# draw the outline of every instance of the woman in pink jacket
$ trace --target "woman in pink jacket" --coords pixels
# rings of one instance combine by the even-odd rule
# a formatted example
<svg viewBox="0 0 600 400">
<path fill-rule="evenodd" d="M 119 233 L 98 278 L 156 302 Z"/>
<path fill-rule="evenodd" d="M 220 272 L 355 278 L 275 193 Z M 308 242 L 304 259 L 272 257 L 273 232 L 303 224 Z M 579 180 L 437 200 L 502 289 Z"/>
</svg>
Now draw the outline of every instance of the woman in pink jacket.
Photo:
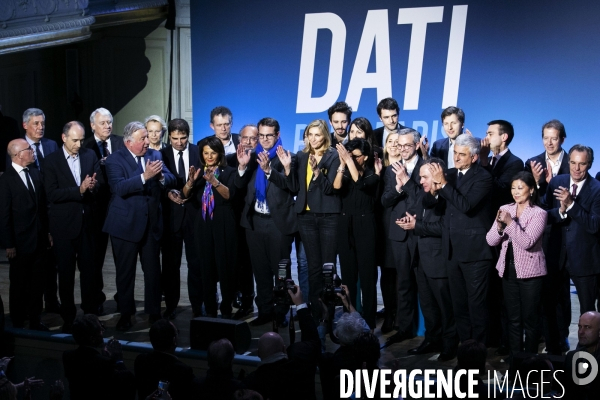
<svg viewBox="0 0 600 400">
<path fill-rule="evenodd" d="M 537 353 L 539 334 L 537 327 L 540 313 L 542 282 L 547 272 L 545 258 L 542 248 L 542 238 L 547 218 L 547 212 L 538 206 L 537 185 L 531 173 L 522 171 L 514 176 L 511 183 L 511 193 L 516 203 L 504 205 L 498 211 L 495 223 L 487 234 L 487 243 L 491 246 L 501 245 L 501 253 L 496 267 L 503 284 L 504 302 L 507 313 L 509 341 L 511 356 L 522 351 Z M 525 346 L 523 346 L 523 329 L 526 335 Z"/>
</svg>

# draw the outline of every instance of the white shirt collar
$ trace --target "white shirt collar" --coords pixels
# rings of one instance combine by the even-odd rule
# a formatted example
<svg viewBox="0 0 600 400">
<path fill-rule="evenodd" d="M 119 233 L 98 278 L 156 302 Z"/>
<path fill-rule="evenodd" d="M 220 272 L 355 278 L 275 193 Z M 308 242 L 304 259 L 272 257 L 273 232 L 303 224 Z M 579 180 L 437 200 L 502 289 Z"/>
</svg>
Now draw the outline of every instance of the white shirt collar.
<svg viewBox="0 0 600 400">
<path fill-rule="evenodd" d="M 571 177 L 570 178 L 569 188 L 567 188 L 570 194 L 571 192 L 572 194 L 572 188 L 573 184 L 577 185 L 577 188 L 576 195 L 579 195 L 584 184 L 587 180 L 587 178 L 580 182 L 576 183 L 575 183 Z"/>
<path fill-rule="evenodd" d="M 23 170 L 26 167 L 23 167 L 13 162 L 12 163 L 13 168 L 17 171 L 16 172 L 20 174 Z"/>
<path fill-rule="evenodd" d="M 73 156 L 68 153 L 63 145 L 62 149 L 66 159 L 68 159 L 70 157 L 76 160 L 79 158 L 79 154 L 77 154 Z"/>
</svg>

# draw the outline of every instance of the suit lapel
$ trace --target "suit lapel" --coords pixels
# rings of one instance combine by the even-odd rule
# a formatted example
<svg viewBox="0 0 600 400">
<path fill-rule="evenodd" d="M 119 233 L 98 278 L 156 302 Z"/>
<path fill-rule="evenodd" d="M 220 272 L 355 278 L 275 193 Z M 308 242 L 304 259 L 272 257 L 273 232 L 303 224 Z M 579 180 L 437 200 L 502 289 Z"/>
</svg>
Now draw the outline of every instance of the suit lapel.
<svg viewBox="0 0 600 400">
<path fill-rule="evenodd" d="M 493 176 L 497 176 L 502 174 L 502 169 L 511 155 L 511 153 L 509 149 L 498 161 L 497 163 L 491 171 Z"/>
<path fill-rule="evenodd" d="M 69 179 L 70 186 L 77 186 L 77 184 L 73 175 L 73 173 L 70 168 L 67 160 L 64 156 L 60 157 L 59 158 L 59 164 L 58 164 L 62 174 L 67 177 L 68 181 Z M 80 170 L 83 171 L 83 163 L 80 155 Z"/>
</svg>

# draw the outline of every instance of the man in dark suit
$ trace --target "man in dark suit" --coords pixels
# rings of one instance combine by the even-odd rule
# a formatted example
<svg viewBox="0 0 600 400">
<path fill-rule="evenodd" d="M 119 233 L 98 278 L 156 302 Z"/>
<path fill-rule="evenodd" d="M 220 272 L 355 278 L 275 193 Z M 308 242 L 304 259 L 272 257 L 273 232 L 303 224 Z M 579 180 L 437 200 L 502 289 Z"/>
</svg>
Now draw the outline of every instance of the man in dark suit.
<svg viewBox="0 0 600 400">
<path fill-rule="evenodd" d="M 395 325 L 398 329 L 397 333 L 388 338 L 388 344 L 397 343 L 415 336 L 415 320 L 417 308 L 416 289 L 416 283 L 413 268 L 413 261 L 415 260 L 416 242 L 412 231 L 406 231 L 395 222 L 406 216 L 406 212 L 414 213 L 418 198 L 419 186 L 419 171 L 423 161 L 417 153 L 417 146 L 420 140 L 419 132 L 410 128 L 403 128 L 398 132 L 399 136 L 398 141 L 401 152 L 402 160 L 386 170 L 385 186 L 381 201 L 383 206 L 392 209 L 390 217 L 390 224 L 388 236 L 392 243 L 392 249 L 396 265 L 397 279 L 397 305 Z"/>
<path fill-rule="evenodd" d="M 568 290 L 568 279 L 572 280 L 576 287 L 580 306 L 580 314 L 596 310 L 596 301 L 598 296 L 600 268 L 600 183 L 588 174 L 593 162 L 593 151 L 590 147 L 576 144 L 569 151 L 570 175 L 557 175 L 550 181 L 545 198 L 545 202 L 549 209 L 548 214 L 548 222 L 552 227 L 546 259 L 550 268 L 555 268 L 561 271 L 563 282 L 561 290 Z"/>
<path fill-rule="evenodd" d="M 295 157 L 283 150 L 280 134 L 279 122 L 271 118 L 263 118 L 257 123 L 259 143 L 254 154 L 241 147 L 238 147 L 238 172 L 235 176 L 236 187 L 247 189 L 240 225 L 245 228 L 257 289 L 256 303 L 258 307 L 258 318 L 252 321 L 250 325 L 257 326 L 273 321 L 274 316 L 280 322 L 285 321 L 285 314 L 288 308 L 283 305 L 274 306 L 273 299 L 274 279 L 277 275 L 279 262 L 283 259 L 289 259 L 295 232 L 298 231 L 294 206 L 294 195 L 288 186 L 287 179 L 295 162 Z"/>
<path fill-rule="evenodd" d="M 90 125 L 93 134 L 84 140 L 83 147 L 93 151 L 100 162 L 100 173 L 97 177 L 103 184 L 98 188 L 94 205 L 93 227 L 95 248 L 93 266 L 102 291 L 103 288 L 103 277 L 102 273 L 108 241 L 108 234 L 102 231 L 105 221 L 111 196 L 105 165 L 106 158 L 115 152 L 124 147 L 123 138 L 112 134 L 113 126 L 113 117 L 109 110 L 102 108 L 98 108 L 91 113 L 90 118 Z M 106 296 L 102 293 L 102 304 Z M 103 310 L 99 310 L 101 315 Z"/>
<path fill-rule="evenodd" d="M 161 246 L 162 250 L 162 263 L 161 284 L 165 297 L 166 310 L 164 314 L 165 318 L 175 319 L 175 311 L 180 299 L 180 269 L 184 242 L 185 246 L 188 275 L 198 274 L 198 278 L 201 282 L 199 258 L 194 240 L 194 221 L 201 206 L 196 195 L 188 200 L 182 199 L 180 191 L 187 182 L 190 165 L 198 169 L 200 165 L 200 157 L 198 147 L 188 142 L 190 130 L 188 123 L 182 119 L 174 119 L 169 122 L 168 129 L 170 145 L 160 151 L 166 167 L 175 174 L 176 180 L 175 189 L 171 189 L 163 199 L 162 208 L 163 212 L 164 230 Z M 203 293 L 202 286 L 190 285 L 188 280 L 188 293 L 195 318 L 202 315 Z"/>
<path fill-rule="evenodd" d="M 232 111 L 228 108 L 223 106 L 219 106 L 211 110 L 210 119 L 210 127 L 214 132 L 214 136 L 220 139 L 224 147 L 226 155 L 235 154 L 239 141 L 239 135 L 231 133 L 232 121 Z M 200 142 L 199 140 L 196 145 Z"/>
<path fill-rule="evenodd" d="M 545 278 L 542 293 L 542 299 L 544 323 L 544 336 L 548 353 L 559 355 L 570 348 L 568 340 L 571 316 L 570 285 L 569 281 L 561 278 L 562 272 L 556 268 L 557 263 L 547 263 L 547 274 Z M 529 159 L 525 164 L 525 171 L 532 173 L 538 185 L 538 192 L 543 199 L 550 181 L 556 175 L 569 174 L 569 158 L 562 146 L 567 136 L 564 125 L 559 121 L 555 119 L 544 124 L 542 128 L 542 138 L 545 151 L 538 155 Z M 549 242 L 552 226 L 548 224 L 545 229 L 543 240 L 543 247 L 545 254 L 549 254 Z M 566 284 L 566 288 L 560 287 Z"/>
<path fill-rule="evenodd" d="M 139 254 L 144 276 L 145 298 L 145 312 L 150 315 L 150 323 L 160 319 L 160 306 L 161 302 L 159 244 L 162 234 L 163 225 L 160 199 L 164 188 L 175 185 L 175 178 L 163 164 L 160 152 L 150 149 L 147 131 L 141 122 L 135 121 L 126 125 L 124 132 L 125 147 L 106 159 L 106 171 L 112 195 L 104 229 L 110 235 L 115 259 L 117 292 L 121 314 L 121 318 L 117 324 L 117 330 L 128 330 L 132 325 L 132 317 L 136 311 L 134 296 L 136 263 Z"/>
<path fill-rule="evenodd" d="M 153 324 L 149 332 L 150 341 L 154 350 L 152 353 L 144 353 L 137 356 L 134 364 L 134 368 L 138 399 L 145 399 L 156 390 L 159 381 L 169 381 L 168 391 L 172 399 L 190 399 L 196 397 L 193 392 L 195 376 L 191 367 L 178 359 L 174 352 L 177 346 L 178 330 L 171 322 L 162 318 Z"/>
<path fill-rule="evenodd" d="M 57 151 L 46 157 L 44 164 L 44 182 L 49 204 L 48 209 L 50 231 L 54 239 L 54 249 L 59 269 L 59 284 L 61 303 L 61 315 L 64 321 L 63 332 L 70 333 L 77 312 L 74 297 L 75 269 L 77 264 L 79 268 L 82 300 L 81 308 L 86 313 L 98 314 L 104 300 L 100 281 L 94 271 L 93 261 L 94 249 L 93 224 L 93 206 L 100 173 L 98 159 L 92 150 L 82 148 L 85 132 L 83 125 L 77 121 L 66 123 L 63 129 L 62 139 L 64 144 L 62 151 Z"/>
<path fill-rule="evenodd" d="M 523 161 L 512 153 L 508 147 L 514 137 L 514 128 L 510 122 L 503 120 L 494 120 L 489 122 L 485 138 L 481 141 L 480 160 L 480 165 L 486 169 L 492 175 L 493 181 L 489 210 L 493 219 L 499 210 L 500 206 L 514 202 L 511 192 L 512 179 L 515 174 L 523 170 Z M 490 275 L 490 282 L 488 291 L 489 329 L 488 346 L 500 347 L 497 351 L 498 355 L 508 355 L 508 328 L 503 297 L 502 281 L 498 274 L 494 273 Z M 500 252 L 494 249 L 494 258 L 492 262 L 495 266 Z M 488 157 L 491 149 L 492 156 Z"/>
<path fill-rule="evenodd" d="M 438 191 L 438 196 L 446 200 L 446 210 L 444 216 L 444 228 L 442 234 L 442 251 L 447 264 L 450 288 L 455 319 L 460 340 L 474 339 L 481 342 L 485 342 L 488 315 L 486 297 L 493 253 L 486 241 L 486 234 L 492 223 L 489 208 L 489 200 L 493 185 L 491 174 L 478 164 L 480 145 L 480 141 L 468 135 L 460 135 L 456 140 L 454 148 L 454 160 L 456 168 L 448 170 L 446 177 L 442 168 L 434 164 L 431 165 L 433 180 Z"/>
<path fill-rule="evenodd" d="M 9 275 L 10 282 L 9 293 L 11 319 L 14 327 L 23 328 L 26 319 L 29 318 L 30 329 L 49 330 L 41 323 L 40 316 L 42 309 L 42 297 L 44 286 L 44 255 L 52 240 L 48 228 L 46 197 L 41 174 L 36 168 L 28 168 L 34 161 L 34 150 L 25 139 L 16 139 L 8 143 L 7 151 L 12 160 L 10 168 L 0 176 L 0 247 L 5 249 L 10 266 Z"/>
<path fill-rule="evenodd" d="M 423 188 L 419 193 L 420 197 L 414 215 L 407 214 L 401 221 L 400 226 L 406 230 L 414 229 L 419 257 L 419 261 L 416 267 L 416 275 L 420 304 L 425 324 L 425 339 L 419 346 L 408 351 L 408 354 L 424 354 L 438 351 L 442 351 L 437 360 L 446 361 L 454 358 L 457 352 L 458 342 L 446 265 L 442 252 L 442 236 L 446 203 L 444 199 L 438 196 L 429 165 L 434 163 L 446 170 L 443 160 L 436 158 L 430 158 L 424 162 L 420 169 L 420 182 Z"/>
<path fill-rule="evenodd" d="M 34 150 L 34 161 L 29 168 L 37 168 L 43 175 L 43 162 L 45 157 L 58 150 L 58 147 L 55 141 L 44 137 L 45 129 L 45 116 L 42 110 L 35 108 L 28 108 L 23 114 L 23 127 L 25 130 L 25 134 L 24 138 Z M 57 297 L 57 266 L 53 251 L 49 249 L 44 256 L 44 298 L 46 312 L 58 313 L 60 310 L 60 304 Z M 7 158 L 7 167 L 11 161 Z"/>
<path fill-rule="evenodd" d="M 338 143 L 345 144 L 348 139 L 348 131 L 351 120 L 352 112 L 352 108 L 345 102 L 337 102 L 328 109 L 328 113 L 329 121 L 333 130 L 331 134 L 331 146 L 335 148 Z"/>
<path fill-rule="evenodd" d="M 73 326 L 73 337 L 79 348 L 65 351 L 62 358 L 65 376 L 69 384 L 70 398 L 74 400 L 85 399 L 101 400 L 106 399 L 119 399 L 127 400 L 135 398 L 135 379 L 133 373 L 126 368 L 123 362 L 122 347 L 118 340 L 112 339 L 105 345 L 103 338 L 104 329 L 97 316 L 90 314 L 86 314 L 75 319 Z"/>
<path fill-rule="evenodd" d="M 451 106 L 444 109 L 441 115 L 442 124 L 447 137 L 435 141 L 431 149 L 430 156 L 442 159 L 447 166 L 447 168 L 454 168 L 454 144 L 457 137 L 463 133 L 465 120 L 465 115 L 463 110 L 455 106 Z M 465 133 L 470 134 L 470 133 L 467 129 Z"/>
<path fill-rule="evenodd" d="M 378 128 L 373 131 L 375 142 L 373 144 L 383 148 L 386 140 L 389 133 L 396 133 L 400 130 L 406 128 L 398 123 L 400 111 L 399 110 L 399 106 L 396 100 L 392 98 L 385 98 L 378 103 L 377 108 L 377 113 L 384 126 Z"/>
</svg>

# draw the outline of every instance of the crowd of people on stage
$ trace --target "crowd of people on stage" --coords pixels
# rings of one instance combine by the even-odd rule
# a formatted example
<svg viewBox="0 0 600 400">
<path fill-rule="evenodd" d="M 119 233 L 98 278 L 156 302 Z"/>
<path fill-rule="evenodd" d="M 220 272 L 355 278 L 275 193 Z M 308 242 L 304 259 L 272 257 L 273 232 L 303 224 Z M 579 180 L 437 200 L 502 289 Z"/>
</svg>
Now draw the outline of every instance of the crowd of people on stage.
<svg viewBox="0 0 600 400">
<path fill-rule="evenodd" d="M 380 288 L 384 304 L 382 333 L 396 332 L 387 338 L 387 346 L 415 337 L 420 307 L 425 321 L 425 340 L 409 354 L 440 353 L 438 361 L 454 360 L 460 344 L 472 340 L 497 349 L 496 354 L 513 356 L 521 352 L 537 353 L 541 335 L 549 354 L 559 355 L 568 351 L 571 316 L 570 281 L 574 283 L 579 301 L 579 314 L 597 310 L 600 278 L 600 182 L 588 174 L 594 159 L 593 148 L 579 143 L 565 150 L 566 127 L 556 119 L 541 125 L 542 153 L 524 161 L 508 149 L 516 134 L 510 121 L 491 120 L 481 140 L 464 128 L 465 114 L 459 107 L 448 107 L 440 114 L 446 136 L 431 144 L 417 130 L 401 126 L 398 102 L 386 97 L 376 107 L 383 126 L 374 130 L 368 118 L 352 118 L 352 108 L 339 101 L 328 110 L 328 120 L 312 120 L 304 131 L 304 148 L 294 155 L 283 142 L 278 121 L 267 117 L 232 134 L 233 114 L 223 106 L 211 110 L 210 127 L 215 133 L 191 144 L 189 123 L 182 119 L 167 121 L 156 115 L 126 124 L 121 138 L 113 134 L 111 112 L 100 107 L 89 116 L 93 135 L 86 138 L 84 125 L 76 120 L 64 125 L 61 145 L 44 137 L 45 115 L 34 107 L 23 112 L 24 137 L 8 143 L 5 171 L 0 178 L 0 247 L 5 248 L 10 264 L 10 313 L 13 327 L 48 330 L 41 320 L 43 297 L 56 299 L 56 278 L 64 333 L 74 333 L 77 310 L 74 299 L 75 267 L 80 270 L 81 308 L 85 314 L 103 315 L 105 298 L 102 270 L 109 236 L 116 269 L 116 300 L 120 317 L 115 329 L 126 332 L 135 322 L 134 290 L 138 257 L 144 274 L 144 310 L 151 324 L 177 317 L 180 294 L 180 267 L 185 243 L 188 293 L 194 317 L 248 318 L 257 308 L 258 314 L 250 325 L 259 326 L 275 321 L 278 327 L 286 327 L 288 306 L 274 300 L 273 287 L 295 242 L 298 262 L 298 289 L 305 297 L 319 336 L 323 342 L 332 305 L 324 300 L 324 267 L 332 263 L 347 290 L 347 307 L 357 308 L 367 334 L 376 330 L 378 265 L 381 271 Z M 292 277 L 288 262 L 285 277 Z M 160 310 L 162 295 L 167 309 Z"/>
</svg>

